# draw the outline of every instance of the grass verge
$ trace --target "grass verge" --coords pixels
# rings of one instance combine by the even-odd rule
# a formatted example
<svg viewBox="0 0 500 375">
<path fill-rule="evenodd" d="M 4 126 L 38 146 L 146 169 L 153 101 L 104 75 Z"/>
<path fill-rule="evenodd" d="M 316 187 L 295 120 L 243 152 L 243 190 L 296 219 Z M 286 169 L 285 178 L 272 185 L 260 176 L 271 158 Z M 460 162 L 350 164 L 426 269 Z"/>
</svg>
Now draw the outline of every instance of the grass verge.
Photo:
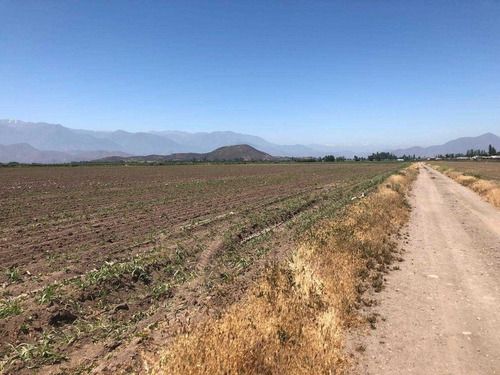
<svg viewBox="0 0 500 375">
<path fill-rule="evenodd" d="M 466 174 L 448 167 L 431 164 L 434 169 L 449 177 L 472 190 L 484 198 L 493 205 L 498 208 L 500 208 L 500 184 L 495 181 L 486 179 L 476 176 Z"/>
<path fill-rule="evenodd" d="M 410 208 L 407 202 L 406 195 L 418 172 L 417 166 L 412 166 L 388 178 L 368 197 L 356 201 L 345 209 L 344 215 L 327 219 L 315 225 L 304 235 L 292 256 L 286 262 L 270 266 L 242 300 L 229 308 L 222 317 L 191 328 L 187 327 L 187 334 L 178 337 L 172 345 L 165 349 L 159 358 L 146 358 L 151 374 L 233 374 L 240 373 L 263 374 L 285 373 L 289 374 L 320 373 L 337 374 L 342 373 L 348 368 L 348 360 L 343 350 L 343 337 L 347 328 L 361 321 L 356 309 L 364 290 L 370 287 L 380 290 L 381 275 L 392 260 L 395 247 L 393 236 L 408 219 Z"/>
</svg>

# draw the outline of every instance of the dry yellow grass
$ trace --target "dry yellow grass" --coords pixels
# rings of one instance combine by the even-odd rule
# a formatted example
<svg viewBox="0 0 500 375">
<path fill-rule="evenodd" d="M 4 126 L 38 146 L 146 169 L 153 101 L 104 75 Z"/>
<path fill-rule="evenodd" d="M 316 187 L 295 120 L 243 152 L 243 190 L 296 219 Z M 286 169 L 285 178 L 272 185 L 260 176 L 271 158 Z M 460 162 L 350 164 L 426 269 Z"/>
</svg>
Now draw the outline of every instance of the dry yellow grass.
<svg viewBox="0 0 500 375">
<path fill-rule="evenodd" d="M 445 175 L 453 179 L 459 183 L 469 188 L 483 197 L 489 202 L 495 206 L 495 207 L 500 208 L 500 185 L 497 181 L 483 179 L 468 175 L 465 175 L 458 171 L 456 171 L 451 168 L 444 167 L 436 165 L 430 165 L 435 169 L 439 171 Z"/>
<path fill-rule="evenodd" d="M 391 237 L 408 219 L 409 207 L 406 201 L 406 195 L 419 170 L 413 166 L 391 177 L 366 198 L 358 201 L 349 207 L 341 218 L 322 221 L 307 236 L 287 262 L 270 267 L 260 281 L 256 283 L 245 298 L 229 309 L 219 320 L 209 321 L 192 329 L 189 333 L 180 337 L 157 358 L 147 360 L 151 374 L 343 374 L 349 364 L 343 350 L 343 340 L 345 329 L 359 320 L 355 307 L 361 292 L 369 282 L 374 284 L 381 279 L 379 272 L 391 261 L 394 245 Z"/>
</svg>

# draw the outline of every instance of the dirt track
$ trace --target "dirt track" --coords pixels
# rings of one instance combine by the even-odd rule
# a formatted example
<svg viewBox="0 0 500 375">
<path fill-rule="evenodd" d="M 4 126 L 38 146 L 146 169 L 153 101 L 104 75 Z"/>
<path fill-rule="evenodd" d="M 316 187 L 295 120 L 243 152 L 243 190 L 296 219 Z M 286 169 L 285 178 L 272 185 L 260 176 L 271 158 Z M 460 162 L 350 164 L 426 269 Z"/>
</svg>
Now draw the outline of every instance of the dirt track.
<svg viewBox="0 0 500 375">
<path fill-rule="evenodd" d="M 357 349 L 364 352 L 355 372 L 365 374 L 500 374 L 500 211 L 482 200 L 478 195 L 428 167 L 422 167 L 411 198 L 413 211 L 402 246 L 406 252 L 400 271 L 393 271 L 387 278 L 386 289 L 377 296 L 381 304 L 374 310 L 380 315 L 376 327 Z"/>
</svg>

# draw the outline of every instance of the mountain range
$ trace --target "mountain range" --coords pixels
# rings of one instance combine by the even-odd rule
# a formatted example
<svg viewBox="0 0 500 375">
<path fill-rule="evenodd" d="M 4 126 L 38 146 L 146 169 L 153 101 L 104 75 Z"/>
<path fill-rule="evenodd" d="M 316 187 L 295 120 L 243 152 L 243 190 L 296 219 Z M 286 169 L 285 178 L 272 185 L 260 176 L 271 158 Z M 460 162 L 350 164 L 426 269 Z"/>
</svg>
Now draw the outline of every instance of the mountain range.
<svg viewBox="0 0 500 375">
<path fill-rule="evenodd" d="M 71 151 L 65 152 L 45 150 L 43 151 L 37 149 L 26 143 L 16 143 L 18 144 L 6 145 L 0 144 L 0 163 L 18 162 L 19 163 L 30 163 L 51 164 L 87 161 L 105 158 L 110 156 L 121 157 L 126 157 L 131 155 L 120 152 L 94 151 Z"/>
<path fill-rule="evenodd" d="M 58 124 L 24 122 L 17 120 L 0 120 L 0 145 L 9 147 L 0 147 L 0 162 L 7 162 L 11 161 L 49 163 L 91 160 L 112 156 L 165 155 L 184 153 L 204 154 L 221 147 L 245 144 L 273 156 L 305 157 L 310 156 L 317 157 L 329 154 L 351 158 L 356 154 L 360 156 L 367 156 L 369 152 L 354 152 L 324 145 L 281 145 L 269 142 L 258 136 L 225 131 L 191 133 L 180 131 L 157 131 L 133 133 L 121 130 L 113 131 L 96 131 L 68 128 Z M 487 133 L 477 137 L 460 138 L 437 146 L 392 150 L 375 149 L 370 151 L 391 151 L 398 155 L 434 156 L 440 154 L 464 152 L 468 149 L 487 149 L 489 143 L 500 150 L 500 138 L 492 133 Z"/>
<path fill-rule="evenodd" d="M 465 154 L 467 150 L 473 149 L 476 150 L 488 150 L 488 146 L 491 145 L 498 150 L 500 147 L 500 137 L 492 133 L 486 133 L 476 137 L 464 137 L 453 140 L 440 145 L 425 147 L 420 147 L 418 146 L 405 149 L 399 149 L 391 151 L 398 156 L 407 155 L 414 155 L 418 157 L 433 157 L 437 155 L 454 154 L 461 153 Z"/>
<path fill-rule="evenodd" d="M 325 153 L 303 145 L 280 145 L 269 142 L 261 137 L 227 131 L 190 133 L 181 131 L 145 132 L 132 133 L 120 130 L 110 132 L 75 129 L 71 129 L 58 124 L 37 123 L 25 122 L 17 120 L 0 120 L 0 144 L 9 145 L 20 143 L 26 143 L 41 151 L 58 151 L 62 152 L 93 151 L 121 152 L 133 155 L 148 155 L 152 154 L 167 155 L 174 153 L 206 153 L 223 146 L 246 144 L 275 156 L 321 156 Z"/>
</svg>

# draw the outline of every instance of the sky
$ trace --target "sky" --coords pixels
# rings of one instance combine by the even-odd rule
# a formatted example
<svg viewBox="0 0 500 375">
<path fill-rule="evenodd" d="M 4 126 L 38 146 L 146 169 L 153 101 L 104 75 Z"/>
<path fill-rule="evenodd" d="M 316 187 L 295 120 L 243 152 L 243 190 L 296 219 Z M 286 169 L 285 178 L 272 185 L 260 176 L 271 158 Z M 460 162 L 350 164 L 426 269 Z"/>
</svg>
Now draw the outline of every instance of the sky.
<svg viewBox="0 0 500 375">
<path fill-rule="evenodd" d="M 0 0 L 0 118 L 63 124 L 73 128 L 138 131 L 159 130 L 205 131 L 228 130 L 262 136 L 270 141 L 282 144 L 313 143 L 336 145 L 361 145 L 366 144 L 404 146 L 437 144 L 462 136 L 475 136 L 487 132 L 500 133 L 500 2 L 495 0 L 438 1 L 91 1 Z"/>
</svg>

